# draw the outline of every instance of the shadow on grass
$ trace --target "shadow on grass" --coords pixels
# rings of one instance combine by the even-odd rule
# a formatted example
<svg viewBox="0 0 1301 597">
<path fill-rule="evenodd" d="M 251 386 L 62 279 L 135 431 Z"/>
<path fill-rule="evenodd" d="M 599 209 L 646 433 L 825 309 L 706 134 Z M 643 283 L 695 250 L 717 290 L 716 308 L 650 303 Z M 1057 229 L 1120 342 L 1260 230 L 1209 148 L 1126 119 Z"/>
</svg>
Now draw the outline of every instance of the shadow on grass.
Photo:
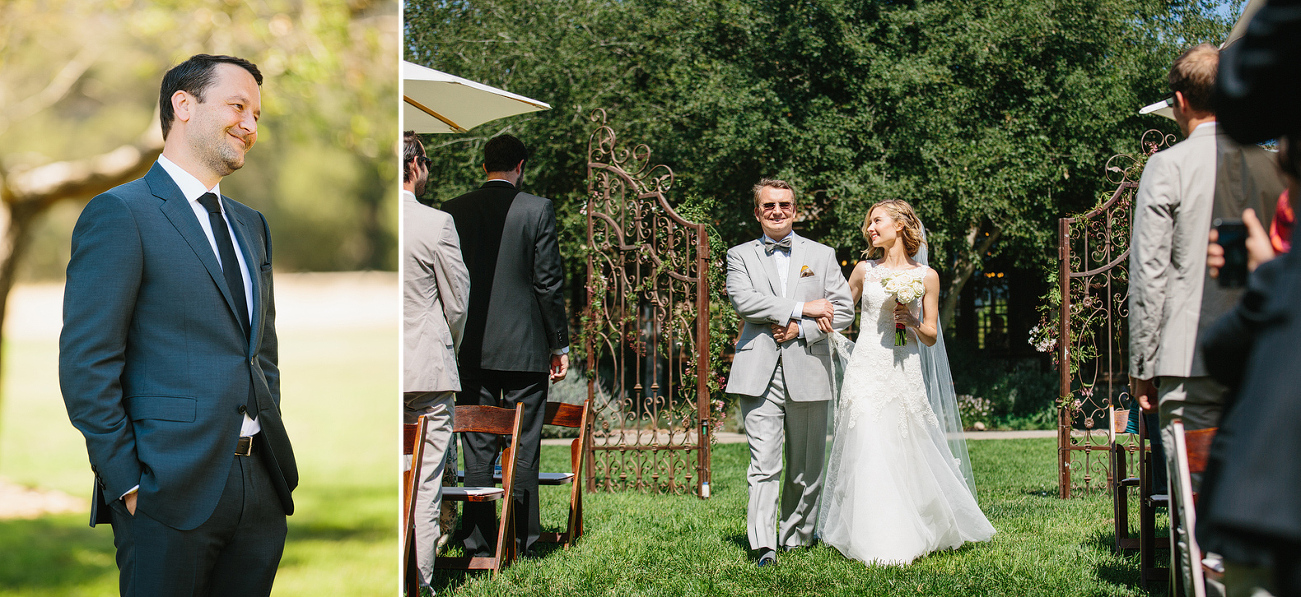
<svg viewBox="0 0 1301 597">
<path fill-rule="evenodd" d="M 451 594 L 477 576 L 492 577 L 491 571 L 483 570 L 467 570 L 441 569 L 435 568 L 431 580 L 431 586 L 438 595 Z M 563 553 L 564 549 L 563 544 L 536 542 L 533 549 L 537 561 L 545 561 L 558 552 Z M 453 538 L 439 555 L 439 557 L 464 557 L 464 551 L 461 545 L 461 540 Z M 544 529 L 544 532 L 557 532 L 559 529 Z M 509 565 L 517 564 L 521 561 L 517 559 Z"/>
<path fill-rule="evenodd" d="M 1116 586 L 1142 591 L 1140 579 L 1140 556 L 1137 550 L 1115 551 L 1115 535 L 1113 530 L 1098 530 L 1081 545 L 1108 557 L 1098 558 L 1094 568 L 1095 576 L 1100 580 Z M 1165 594 L 1165 582 L 1152 582 L 1146 590 L 1147 594 L 1154 596 Z"/>
<path fill-rule="evenodd" d="M 111 528 L 106 525 L 91 529 L 87 523 L 88 517 L 81 515 L 48 516 L 31 520 L 0 520 L 0 568 L 0 587 L 50 588 L 82 586 L 100 581 L 106 575 L 117 576 Z"/>
</svg>

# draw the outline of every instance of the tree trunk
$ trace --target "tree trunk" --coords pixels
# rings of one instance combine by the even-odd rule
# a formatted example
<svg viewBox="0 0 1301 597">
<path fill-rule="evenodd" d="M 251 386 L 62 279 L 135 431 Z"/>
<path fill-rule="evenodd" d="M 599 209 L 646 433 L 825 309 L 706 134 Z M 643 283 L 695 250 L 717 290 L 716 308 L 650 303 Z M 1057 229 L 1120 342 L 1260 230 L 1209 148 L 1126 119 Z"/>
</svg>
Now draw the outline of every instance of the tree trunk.
<svg viewBox="0 0 1301 597">
<path fill-rule="evenodd" d="M 965 235 L 966 245 L 970 250 L 956 260 L 953 275 L 946 289 L 940 310 L 941 327 L 952 330 L 957 305 L 963 289 L 982 261 L 984 256 L 1001 235 L 1001 227 L 989 225 L 985 235 L 980 234 L 987 226 L 978 223 L 971 226 Z"/>
</svg>

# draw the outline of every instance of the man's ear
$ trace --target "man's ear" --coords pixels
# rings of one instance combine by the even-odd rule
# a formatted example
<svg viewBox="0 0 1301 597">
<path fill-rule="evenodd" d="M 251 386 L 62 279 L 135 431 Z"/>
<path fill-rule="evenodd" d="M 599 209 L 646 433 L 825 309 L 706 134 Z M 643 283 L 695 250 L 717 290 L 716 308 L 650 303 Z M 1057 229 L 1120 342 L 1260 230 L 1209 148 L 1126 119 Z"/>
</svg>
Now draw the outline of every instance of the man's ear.
<svg viewBox="0 0 1301 597">
<path fill-rule="evenodd" d="M 1189 112 L 1189 107 L 1186 99 L 1183 93 L 1177 90 L 1174 94 L 1174 99 L 1175 105 L 1182 111 L 1186 113 Z"/>
<path fill-rule="evenodd" d="M 172 95 L 170 99 L 174 114 L 174 120 L 177 121 L 187 122 L 191 118 L 194 105 L 197 101 L 195 97 L 182 90 L 178 90 Z"/>
</svg>

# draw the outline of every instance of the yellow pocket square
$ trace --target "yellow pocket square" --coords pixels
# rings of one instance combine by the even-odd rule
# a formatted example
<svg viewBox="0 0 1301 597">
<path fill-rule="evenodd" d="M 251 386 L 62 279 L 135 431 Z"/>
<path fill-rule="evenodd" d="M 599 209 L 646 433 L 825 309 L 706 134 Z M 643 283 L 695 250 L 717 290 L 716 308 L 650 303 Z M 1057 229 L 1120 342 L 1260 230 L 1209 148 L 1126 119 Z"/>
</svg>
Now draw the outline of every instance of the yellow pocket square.
<svg viewBox="0 0 1301 597">
<path fill-rule="evenodd" d="M 807 265 L 801 266 L 800 275 L 801 278 L 806 277 L 811 277 L 815 275 L 814 271 Z"/>
</svg>

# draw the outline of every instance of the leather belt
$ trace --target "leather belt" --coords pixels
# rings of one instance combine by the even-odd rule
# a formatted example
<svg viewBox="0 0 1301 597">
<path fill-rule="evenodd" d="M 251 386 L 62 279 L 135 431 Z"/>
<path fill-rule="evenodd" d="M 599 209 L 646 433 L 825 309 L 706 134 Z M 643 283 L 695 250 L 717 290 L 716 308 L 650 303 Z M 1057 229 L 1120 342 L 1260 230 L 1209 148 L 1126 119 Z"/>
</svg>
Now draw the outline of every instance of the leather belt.
<svg viewBox="0 0 1301 597">
<path fill-rule="evenodd" d="M 250 456 L 253 451 L 253 436 L 241 436 L 238 441 L 235 452 L 235 455 L 240 456 Z"/>
</svg>

